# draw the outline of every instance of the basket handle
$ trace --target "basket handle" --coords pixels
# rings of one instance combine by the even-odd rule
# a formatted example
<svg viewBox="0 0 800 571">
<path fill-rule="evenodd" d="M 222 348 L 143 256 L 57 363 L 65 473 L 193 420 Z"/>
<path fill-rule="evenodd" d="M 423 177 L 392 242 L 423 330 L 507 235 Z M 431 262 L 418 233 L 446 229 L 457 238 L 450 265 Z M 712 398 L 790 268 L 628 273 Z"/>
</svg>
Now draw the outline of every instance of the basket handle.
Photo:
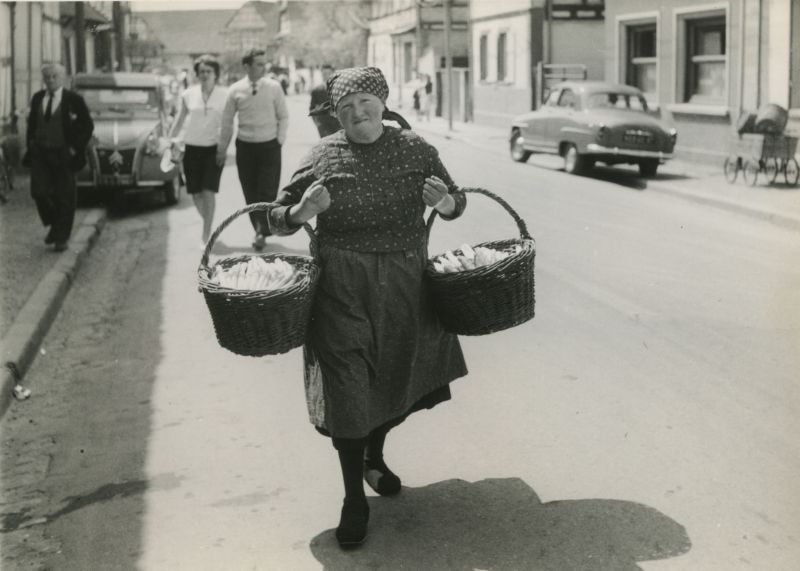
<svg viewBox="0 0 800 571">
<path fill-rule="evenodd" d="M 202 256 L 199 269 L 208 269 L 208 264 L 210 253 L 216 241 L 223 230 L 232 222 L 241 215 L 256 211 L 267 211 L 272 208 L 283 205 L 276 202 L 258 202 L 246 206 L 235 211 L 220 223 L 210 236 Z M 311 237 L 312 248 L 314 248 L 316 243 L 316 234 L 311 226 L 307 222 L 302 224 Z"/>
<path fill-rule="evenodd" d="M 483 188 L 460 188 L 459 190 L 465 193 L 473 193 L 482 194 L 491 198 L 500 204 L 512 217 L 515 221 L 522 239 L 533 239 L 528 231 L 525 223 L 512 207 L 503 199 L 497 195 Z M 432 226 L 438 213 L 437 209 L 433 209 L 427 221 L 426 230 L 429 238 Z"/>
</svg>

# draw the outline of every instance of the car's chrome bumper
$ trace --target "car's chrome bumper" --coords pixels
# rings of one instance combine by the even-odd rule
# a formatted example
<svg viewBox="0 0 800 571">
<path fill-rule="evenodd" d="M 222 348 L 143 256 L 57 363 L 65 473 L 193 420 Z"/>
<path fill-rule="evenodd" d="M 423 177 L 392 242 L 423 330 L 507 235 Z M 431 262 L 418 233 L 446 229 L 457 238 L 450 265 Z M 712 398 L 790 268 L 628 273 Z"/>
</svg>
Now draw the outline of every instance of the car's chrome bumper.
<svg viewBox="0 0 800 571">
<path fill-rule="evenodd" d="M 660 160 L 665 160 L 672 159 L 674 155 L 671 153 L 666 153 L 662 151 L 651 151 L 632 149 L 624 149 L 617 147 L 607 147 L 594 143 L 587 144 L 587 153 L 596 154 L 607 154 L 621 156 L 628 156 L 646 158 L 656 158 Z"/>
</svg>

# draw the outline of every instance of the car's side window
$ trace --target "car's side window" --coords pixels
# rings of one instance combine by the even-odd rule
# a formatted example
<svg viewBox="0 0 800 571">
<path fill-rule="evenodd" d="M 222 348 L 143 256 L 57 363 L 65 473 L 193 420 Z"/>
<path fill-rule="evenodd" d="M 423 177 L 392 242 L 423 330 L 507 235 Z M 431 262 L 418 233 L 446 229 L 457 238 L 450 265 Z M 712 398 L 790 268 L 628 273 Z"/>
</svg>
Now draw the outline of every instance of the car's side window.
<svg viewBox="0 0 800 571">
<path fill-rule="evenodd" d="M 573 108 L 577 108 L 578 104 L 578 99 L 576 94 L 572 90 L 568 89 L 564 89 L 558 101 L 558 106 L 561 107 Z"/>
<path fill-rule="evenodd" d="M 559 95 L 562 91 L 559 89 L 551 89 L 548 93 L 544 104 L 548 106 L 556 106 L 558 101 Z"/>
</svg>

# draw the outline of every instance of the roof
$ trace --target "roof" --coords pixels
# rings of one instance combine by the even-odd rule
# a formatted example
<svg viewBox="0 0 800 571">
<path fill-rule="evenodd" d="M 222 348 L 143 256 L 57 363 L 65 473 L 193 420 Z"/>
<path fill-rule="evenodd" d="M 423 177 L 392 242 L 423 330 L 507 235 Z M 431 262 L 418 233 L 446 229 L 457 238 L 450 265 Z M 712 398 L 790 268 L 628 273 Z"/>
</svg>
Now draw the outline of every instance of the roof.
<svg viewBox="0 0 800 571">
<path fill-rule="evenodd" d="M 586 81 L 569 81 L 561 82 L 552 86 L 551 89 L 566 87 L 570 88 L 577 92 L 585 93 L 605 92 L 612 91 L 617 93 L 638 94 L 642 93 L 639 89 L 633 86 L 623 84 L 592 80 Z"/>
<path fill-rule="evenodd" d="M 74 87 L 86 86 L 105 87 L 144 87 L 151 88 L 159 86 L 159 81 L 157 75 L 146 73 L 120 72 L 114 73 L 80 73 L 75 75 L 72 83 Z"/>
<path fill-rule="evenodd" d="M 201 54 L 205 53 L 218 54 L 224 52 L 224 37 L 222 33 L 226 24 L 237 10 L 204 10 L 193 11 L 186 10 L 176 11 L 135 12 L 137 16 L 146 22 L 148 27 L 163 46 L 166 53 Z"/>
</svg>

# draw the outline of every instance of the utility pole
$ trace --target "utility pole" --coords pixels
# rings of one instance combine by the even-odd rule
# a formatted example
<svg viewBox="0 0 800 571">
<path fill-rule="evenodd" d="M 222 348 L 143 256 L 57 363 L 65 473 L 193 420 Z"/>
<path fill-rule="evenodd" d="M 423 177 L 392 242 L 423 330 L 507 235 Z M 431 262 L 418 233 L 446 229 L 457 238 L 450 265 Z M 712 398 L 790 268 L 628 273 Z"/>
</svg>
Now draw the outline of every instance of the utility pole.
<svg viewBox="0 0 800 571">
<path fill-rule="evenodd" d="M 126 40 L 126 36 L 124 24 L 124 16 L 121 2 L 117 1 L 112 1 L 112 15 L 114 34 L 114 39 L 115 57 L 117 65 L 112 71 L 126 71 L 125 52 L 124 45 Z"/>
<path fill-rule="evenodd" d="M 86 72 L 86 66 L 85 19 L 84 6 L 84 2 L 74 1 L 75 17 L 74 23 L 75 27 L 75 40 L 76 72 Z"/>
<path fill-rule="evenodd" d="M 444 43 L 446 88 L 447 98 L 448 131 L 452 131 L 452 119 L 453 111 L 452 98 L 453 94 L 452 75 L 452 64 L 450 39 L 451 17 L 451 9 L 450 0 L 443 0 L 444 16 Z"/>
</svg>

